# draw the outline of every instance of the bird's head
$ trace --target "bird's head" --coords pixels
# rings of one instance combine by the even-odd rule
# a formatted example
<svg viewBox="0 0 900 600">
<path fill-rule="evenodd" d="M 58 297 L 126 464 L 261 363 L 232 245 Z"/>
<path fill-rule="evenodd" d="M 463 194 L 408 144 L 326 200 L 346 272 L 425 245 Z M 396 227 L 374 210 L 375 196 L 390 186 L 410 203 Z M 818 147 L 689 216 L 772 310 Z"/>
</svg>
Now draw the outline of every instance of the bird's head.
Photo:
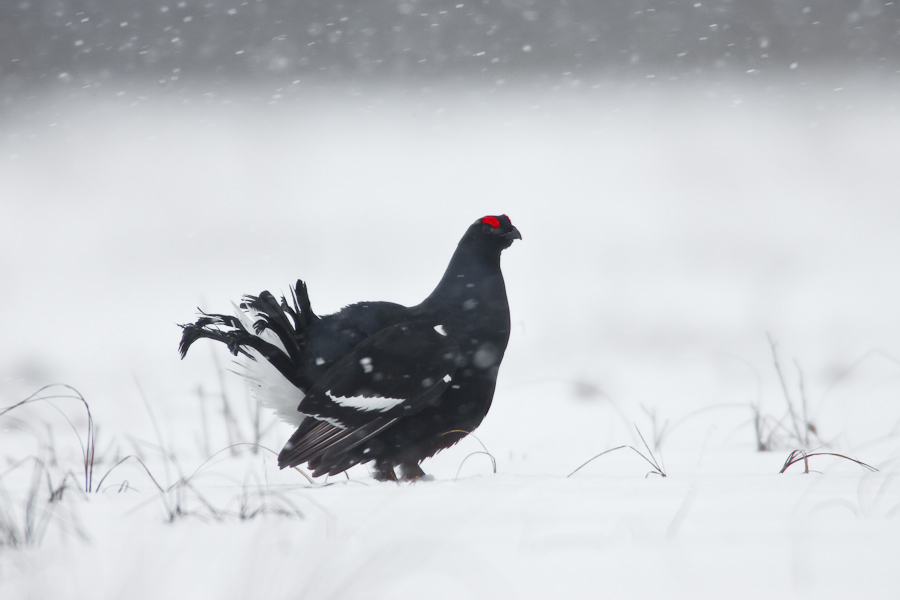
<svg viewBox="0 0 900 600">
<path fill-rule="evenodd" d="M 478 240 L 485 242 L 493 246 L 499 246 L 501 250 L 507 248 L 517 239 L 523 239 L 517 228 L 513 226 L 508 216 L 504 215 L 498 215 L 496 216 L 486 216 L 478 220 L 470 227 L 466 237 L 471 237 L 473 241 Z"/>
</svg>

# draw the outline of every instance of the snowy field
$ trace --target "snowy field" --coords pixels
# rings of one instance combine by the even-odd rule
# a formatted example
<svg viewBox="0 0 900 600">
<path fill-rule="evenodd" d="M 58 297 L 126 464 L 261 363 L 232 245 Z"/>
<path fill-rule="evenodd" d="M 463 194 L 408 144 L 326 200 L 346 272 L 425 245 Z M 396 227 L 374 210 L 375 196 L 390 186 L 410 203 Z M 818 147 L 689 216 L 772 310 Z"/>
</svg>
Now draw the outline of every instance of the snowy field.
<svg viewBox="0 0 900 600">
<path fill-rule="evenodd" d="M 577 87 L 288 88 L 257 93 L 197 90 L 180 94 L 124 89 L 119 94 L 47 96 L 8 111 L 0 129 L 0 275 L 4 320 L 0 359 L 0 406 L 12 406 L 48 384 L 67 383 L 83 395 L 93 416 L 94 470 L 86 475 L 82 451 L 90 428 L 84 407 L 66 387 L 43 390 L 46 398 L 0 415 L 0 598 L 758 598 L 900 598 L 900 203 L 897 193 L 900 121 L 896 96 L 874 87 L 697 85 L 632 88 L 584 85 Z M 514 327 L 491 412 L 476 434 L 422 465 L 437 480 L 406 486 L 374 482 L 365 466 L 311 485 L 298 471 L 279 471 L 272 454 L 245 441 L 279 451 L 291 430 L 256 412 L 224 349 L 201 343 L 181 362 L 176 324 L 193 320 L 196 306 L 223 313 L 244 293 L 283 292 L 300 276 L 308 282 L 314 310 L 322 314 L 363 299 L 418 303 L 434 287 L 466 226 L 485 214 L 507 213 L 525 237 L 502 256 Z M 876 473 L 839 456 L 815 456 L 778 473 L 793 449 L 835 453 L 866 462 Z M 625 444 L 579 469 L 592 456 Z"/>
</svg>

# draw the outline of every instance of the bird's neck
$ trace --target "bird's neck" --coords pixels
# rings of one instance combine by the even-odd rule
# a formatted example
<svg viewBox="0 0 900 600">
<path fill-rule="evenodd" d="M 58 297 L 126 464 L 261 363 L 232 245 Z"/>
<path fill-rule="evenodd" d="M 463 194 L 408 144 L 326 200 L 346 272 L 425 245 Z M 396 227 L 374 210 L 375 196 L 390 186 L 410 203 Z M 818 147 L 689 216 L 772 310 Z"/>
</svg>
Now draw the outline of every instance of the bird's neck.
<svg viewBox="0 0 900 600">
<path fill-rule="evenodd" d="M 477 297 L 500 294 L 505 299 L 505 287 L 500 266 L 500 250 L 481 248 L 464 239 L 456 249 L 442 278 L 425 303 L 436 301 L 440 302 L 453 301 L 468 296 Z"/>
</svg>

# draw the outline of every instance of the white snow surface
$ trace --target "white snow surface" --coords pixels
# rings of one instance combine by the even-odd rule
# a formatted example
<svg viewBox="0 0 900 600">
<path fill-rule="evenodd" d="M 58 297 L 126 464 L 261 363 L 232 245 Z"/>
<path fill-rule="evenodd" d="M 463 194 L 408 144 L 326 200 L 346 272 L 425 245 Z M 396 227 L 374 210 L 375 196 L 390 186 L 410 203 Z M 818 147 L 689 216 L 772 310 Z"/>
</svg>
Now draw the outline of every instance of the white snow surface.
<svg viewBox="0 0 900 600">
<path fill-rule="evenodd" d="M 82 448 L 88 441 L 85 408 L 60 386 L 42 393 L 56 398 L 0 414 L 0 598 L 329 598 L 897 598 L 900 593 L 900 309 L 900 202 L 895 188 L 900 139 L 895 91 L 843 82 L 790 87 L 704 86 L 530 88 L 282 89 L 277 102 L 219 89 L 173 96 L 128 90 L 43 98 L 9 113 L 0 128 L 0 200 L 5 226 L 0 242 L 4 344 L 0 344 L 1 405 L 13 405 L 47 383 L 69 383 L 88 401 L 97 434 L 93 478 L 86 486 Z M 432 291 L 466 226 L 485 215 L 507 213 L 523 235 L 502 257 L 514 326 L 491 411 L 476 433 L 422 465 L 435 482 L 376 483 L 365 466 L 311 485 L 296 470 L 278 470 L 275 457 L 293 429 L 255 406 L 242 379 L 227 372 L 231 355 L 203 339 L 180 362 L 177 324 L 196 319 L 194 306 L 220 313 L 244 293 L 283 293 L 300 276 L 320 315 L 364 299 L 416 304 Z M 876 473 L 837 456 L 816 456 L 779 473 L 790 451 L 806 449 L 842 454 L 876 467 Z M 667 478 L 627 446 L 581 465 L 605 450 L 628 445 L 650 458 L 638 428 Z M 758 452 L 756 423 L 772 449 Z M 781 385 L 767 334 L 776 344 Z"/>
</svg>

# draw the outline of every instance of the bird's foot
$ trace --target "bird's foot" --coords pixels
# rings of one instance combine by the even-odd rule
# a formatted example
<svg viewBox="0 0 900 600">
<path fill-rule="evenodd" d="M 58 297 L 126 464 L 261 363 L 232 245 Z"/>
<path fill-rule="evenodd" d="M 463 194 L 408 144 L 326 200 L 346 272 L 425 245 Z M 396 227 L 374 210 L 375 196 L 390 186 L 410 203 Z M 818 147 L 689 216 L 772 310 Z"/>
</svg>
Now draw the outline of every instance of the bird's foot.
<svg viewBox="0 0 900 600">
<path fill-rule="evenodd" d="M 398 479 L 394 471 L 393 465 L 389 463 L 376 463 L 373 474 L 374 479 L 381 482 L 388 481 L 398 482 Z"/>
<path fill-rule="evenodd" d="M 424 482 L 433 481 L 434 477 L 425 473 L 418 464 L 419 463 L 404 463 L 400 465 L 400 481 L 413 482 L 413 483 L 421 481 Z"/>
</svg>

